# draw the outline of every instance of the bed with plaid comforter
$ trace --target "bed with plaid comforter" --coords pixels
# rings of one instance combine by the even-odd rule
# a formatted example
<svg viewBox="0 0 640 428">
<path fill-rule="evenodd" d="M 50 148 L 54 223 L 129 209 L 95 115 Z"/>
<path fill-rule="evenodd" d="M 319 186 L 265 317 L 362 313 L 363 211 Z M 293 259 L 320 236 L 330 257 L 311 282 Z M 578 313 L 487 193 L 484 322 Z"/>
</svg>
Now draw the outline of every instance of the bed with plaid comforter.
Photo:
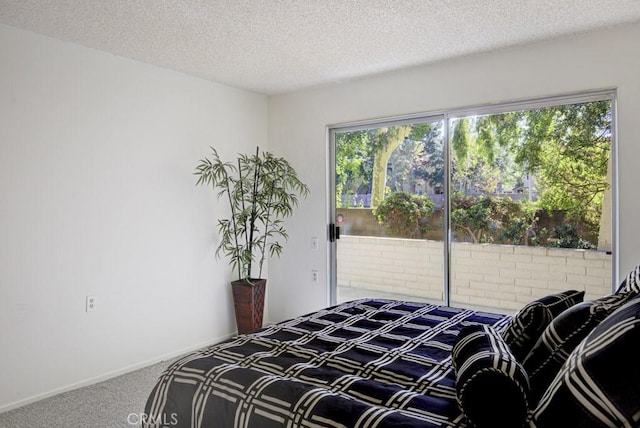
<svg viewBox="0 0 640 428">
<path fill-rule="evenodd" d="M 459 331 L 468 324 L 486 324 L 501 330 L 509 320 L 507 316 L 422 303 L 374 299 L 364 299 L 338 305 L 268 327 L 248 335 L 241 335 L 184 357 L 170 366 L 162 375 L 151 392 L 145 409 L 146 427 L 249 427 L 264 428 L 288 426 L 322 428 L 351 427 L 456 427 L 466 425 L 456 400 L 454 371 L 451 365 L 451 348 Z"/>
</svg>

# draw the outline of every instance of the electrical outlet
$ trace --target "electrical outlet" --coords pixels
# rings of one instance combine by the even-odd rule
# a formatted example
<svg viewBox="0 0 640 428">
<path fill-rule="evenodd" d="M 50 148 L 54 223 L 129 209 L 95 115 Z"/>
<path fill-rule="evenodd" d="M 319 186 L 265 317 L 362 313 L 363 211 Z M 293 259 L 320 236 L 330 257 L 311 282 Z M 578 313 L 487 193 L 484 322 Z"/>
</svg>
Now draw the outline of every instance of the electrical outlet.
<svg viewBox="0 0 640 428">
<path fill-rule="evenodd" d="M 90 295 L 86 296 L 86 308 L 85 306 L 86 312 L 91 312 L 95 311 L 96 307 L 97 300 L 95 296 L 91 296 Z"/>
<path fill-rule="evenodd" d="M 319 279 L 319 277 L 318 279 L 319 274 L 318 270 L 312 270 L 311 273 L 311 278 L 313 283 L 318 283 Z"/>
</svg>

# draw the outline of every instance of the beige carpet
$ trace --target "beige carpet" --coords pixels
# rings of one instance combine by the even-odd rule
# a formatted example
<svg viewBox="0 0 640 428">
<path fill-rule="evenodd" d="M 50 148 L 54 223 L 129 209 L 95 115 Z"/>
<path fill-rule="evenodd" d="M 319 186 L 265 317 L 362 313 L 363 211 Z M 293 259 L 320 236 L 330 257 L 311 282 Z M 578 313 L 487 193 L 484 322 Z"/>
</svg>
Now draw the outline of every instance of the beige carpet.
<svg viewBox="0 0 640 428">
<path fill-rule="evenodd" d="M 63 428 L 89 427 L 102 428 L 140 428 L 140 415 L 144 410 L 147 397 L 156 381 L 162 372 L 173 360 L 151 366 L 93 385 L 64 393 L 43 400 L 8 412 L 0 413 L 0 428 L 37 428 L 42 427 Z"/>
</svg>

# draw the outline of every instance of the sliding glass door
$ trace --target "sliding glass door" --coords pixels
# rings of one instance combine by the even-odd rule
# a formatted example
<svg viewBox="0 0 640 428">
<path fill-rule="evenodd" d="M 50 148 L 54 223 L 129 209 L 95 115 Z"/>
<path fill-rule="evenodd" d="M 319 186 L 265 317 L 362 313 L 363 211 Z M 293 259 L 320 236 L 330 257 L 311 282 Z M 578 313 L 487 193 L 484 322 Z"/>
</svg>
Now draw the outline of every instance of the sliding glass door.
<svg viewBox="0 0 640 428">
<path fill-rule="evenodd" d="M 341 127 L 330 130 L 333 161 L 331 219 L 340 230 L 340 239 L 332 243 L 332 302 L 339 302 L 364 297 L 387 297 L 512 313 L 536 297 L 567 289 L 585 290 L 587 299 L 609 294 L 615 281 L 615 167 L 614 91 L 600 92 L 451 111 L 441 115 Z"/>
<path fill-rule="evenodd" d="M 444 122 L 441 116 L 401 122 L 387 123 L 382 126 L 358 127 L 336 130 L 332 134 L 335 144 L 335 181 L 334 216 L 336 224 L 340 229 L 340 238 L 335 242 L 336 272 L 335 300 L 339 302 L 365 297 L 382 297 L 422 301 L 441 302 L 443 298 L 444 260 L 443 220 L 445 163 L 444 156 Z"/>
</svg>

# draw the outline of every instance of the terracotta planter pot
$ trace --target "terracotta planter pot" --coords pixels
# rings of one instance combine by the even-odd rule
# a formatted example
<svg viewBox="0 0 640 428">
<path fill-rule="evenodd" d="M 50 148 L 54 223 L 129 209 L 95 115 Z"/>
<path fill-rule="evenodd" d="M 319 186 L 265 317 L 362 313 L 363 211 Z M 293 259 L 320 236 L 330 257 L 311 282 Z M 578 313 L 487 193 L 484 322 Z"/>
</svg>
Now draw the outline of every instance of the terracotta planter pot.
<svg viewBox="0 0 640 428">
<path fill-rule="evenodd" d="M 252 279 L 253 285 L 245 280 L 238 280 L 231 283 L 232 286 L 236 321 L 239 334 L 244 334 L 251 333 L 262 328 L 264 305 L 266 283 L 266 279 Z"/>
</svg>

